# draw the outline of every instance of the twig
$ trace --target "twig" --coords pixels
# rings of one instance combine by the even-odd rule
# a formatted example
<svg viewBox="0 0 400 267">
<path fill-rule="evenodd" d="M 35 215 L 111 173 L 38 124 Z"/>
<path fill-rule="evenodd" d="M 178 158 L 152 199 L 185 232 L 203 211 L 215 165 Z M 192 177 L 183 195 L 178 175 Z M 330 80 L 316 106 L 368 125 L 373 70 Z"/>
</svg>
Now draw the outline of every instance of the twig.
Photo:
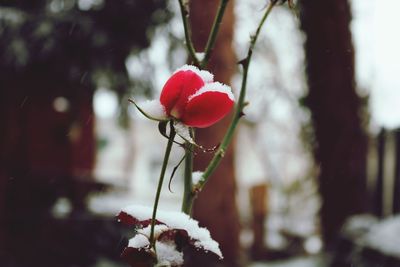
<svg viewBox="0 0 400 267">
<path fill-rule="evenodd" d="M 212 53 L 213 49 L 219 29 L 227 4 L 229 0 L 221 0 L 220 3 L 219 7 L 212 26 L 206 45 L 204 52 L 204 57 L 201 61 L 200 63 L 200 67 L 203 68 L 207 65 Z"/>
<path fill-rule="evenodd" d="M 190 200 L 193 198 L 192 187 L 193 187 L 192 183 L 193 161 L 193 144 L 186 142 L 187 150 L 186 148 L 185 161 L 184 183 L 184 192 L 182 204 L 182 211 L 190 216 L 192 208 L 192 203 L 194 202 Z M 190 128 L 190 134 L 192 138 L 193 140 L 194 138 L 194 132 L 193 128 Z"/>
<path fill-rule="evenodd" d="M 151 246 L 156 250 L 155 243 L 154 234 L 154 230 L 158 205 L 162 187 L 166 169 L 170 154 L 174 139 L 175 135 L 175 132 L 172 121 L 170 123 L 170 134 L 167 145 L 161 170 L 155 199 L 154 204 L 152 218 L 151 222 L 150 241 Z"/>
<path fill-rule="evenodd" d="M 194 65 L 200 66 L 200 63 L 196 55 L 196 53 L 191 37 L 191 29 L 189 19 L 189 1 L 182 0 L 178 0 L 179 2 L 181 13 L 184 28 L 185 36 L 185 41 L 187 49 L 191 58 L 192 58 Z"/>
</svg>

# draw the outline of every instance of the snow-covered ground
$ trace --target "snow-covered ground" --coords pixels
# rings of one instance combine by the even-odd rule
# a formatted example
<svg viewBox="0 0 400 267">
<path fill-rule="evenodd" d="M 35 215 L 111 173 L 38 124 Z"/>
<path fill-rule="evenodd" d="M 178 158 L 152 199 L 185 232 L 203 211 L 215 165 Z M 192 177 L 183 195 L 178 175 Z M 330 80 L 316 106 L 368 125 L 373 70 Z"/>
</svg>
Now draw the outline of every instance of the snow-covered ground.
<svg viewBox="0 0 400 267">
<path fill-rule="evenodd" d="M 346 242 L 351 244 L 351 248 L 347 245 L 346 250 L 347 256 L 338 255 L 355 266 L 386 266 L 385 262 L 392 262 L 391 266 L 399 266 L 400 262 L 400 215 L 388 217 L 380 220 L 372 215 L 364 214 L 366 215 L 357 215 L 350 218 L 343 227 L 342 236 Z"/>
<path fill-rule="evenodd" d="M 325 257 L 321 255 L 316 255 L 318 256 L 300 257 L 287 260 L 277 261 L 276 261 L 268 263 L 262 262 L 256 262 L 248 266 L 251 267 L 323 267 L 328 266 L 327 262 Z"/>
</svg>

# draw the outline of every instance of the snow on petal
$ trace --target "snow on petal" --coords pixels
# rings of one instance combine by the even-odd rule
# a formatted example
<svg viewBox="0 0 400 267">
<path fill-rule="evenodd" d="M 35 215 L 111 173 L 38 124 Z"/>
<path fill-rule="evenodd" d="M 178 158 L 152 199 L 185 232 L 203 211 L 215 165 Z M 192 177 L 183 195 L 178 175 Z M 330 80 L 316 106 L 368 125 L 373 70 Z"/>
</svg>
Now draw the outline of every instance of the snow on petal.
<svg viewBox="0 0 400 267">
<path fill-rule="evenodd" d="M 207 84 L 196 93 L 191 96 L 189 101 L 186 106 L 181 121 L 185 124 L 192 127 L 204 128 L 212 125 L 220 120 L 229 113 L 232 108 L 234 104 L 234 100 L 233 95 L 228 86 L 217 83 L 213 83 L 211 84 Z"/>
<path fill-rule="evenodd" d="M 157 220 L 163 223 L 171 229 L 185 230 L 190 238 L 195 241 L 194 245 L 198 248 L 202 248 L 203 249 L 214 253 L 222 259 L 222 254 L 219 248 L 218 243 L 211 238 L 209 231 L 205 228 L 199 226 L 197 221 L 191 218 L 186 214 L 181 212 L 165 211 L 159 210 L 157 213 Z M 139 205 L 133 205 L 125 208 L 120 211 L 127 213 L 140 221 L 145 220 L 152 217 L 152 208 Z"/>
<path fill-rule="evenodd" d="M 139 205 L 134 205 L 126 207 L 122 209 L 121 208 L 121 212 L 125 213 L 131 216 L 137 220 L 138 221 L 144 221 L 152 217 L 152 210 L 150 207 Z"/>
<path fill-rule="evenodd" d="M 134 237 L 130 239 L 128 243 L 128 247 L 137 248 L 143 248 L 149 245 L 150 245 L 149 237 L 150 235 L 151 230 L 151 226 L 150 225 L 142 229 L 137 229 L 137 233 Z M 155 225 L 154 230 L 154 237 L 157 239 L 158 236 L 169 229 L 168 226 L 164 225 Z"/>
<path fill-rule="evenodd" d="M 195 66 L 186 64 L 175 71 L 174 74 L 180 71 L 187 71 L 189 70 L 195 73 L 199 76 L 201 77 L 205 84 L 206 83 L 212 83 L 214 78 L 214 75 L 211 73 L 205 70 L 201 70 L 199 69 Z"/>
<path fill-rule="evenodd" d="M 210 83 L 206 84 L 199 90 L 194 94 L 190 96 L 189 97 L 189 101 L 194 98 L 198 96 L 207 92 L 218 92 L 225 93 L 233 102 L 235 99 L 230 87 L 227 85 L 223 84 L 219 82 L 212 82 L 214 83 Z"/>
<path fill-rule="evenodd" d="M 158 99 L 154 99 L 156 100 L 147 100 L 138 104 L 138 105 L 147 115 L 151 117 L 159 120 L 163 120 L 167 119 L 167 114 L 166 114 L 164 106 L 162 105 Z"/>
<path fill-rule="evenodd" d="M 128 247 L 137 248 L 143 248 L 150 245 L 150 242 L 148 237 L 142 234 L 137 233 L 134 237 L 130 239 L 128 243 Z"/>
<path fill-rule="evenodd" d="M 157 241 L 156 243 L 156 247 L 157 255 L 158 265 L 163 266 L 179 266 L 183 265 L 184 261 L 183 256 L 183 252 L 179 252 L 176 248 L 176 245 L 172 242 L 170 242 L 166 243 Z"/>
</svg>

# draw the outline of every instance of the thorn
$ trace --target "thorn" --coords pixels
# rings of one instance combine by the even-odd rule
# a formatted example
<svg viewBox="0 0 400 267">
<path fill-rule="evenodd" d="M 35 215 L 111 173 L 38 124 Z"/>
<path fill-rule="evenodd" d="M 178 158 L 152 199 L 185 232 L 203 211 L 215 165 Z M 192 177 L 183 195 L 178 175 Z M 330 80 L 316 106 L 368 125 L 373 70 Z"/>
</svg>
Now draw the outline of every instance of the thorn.
<svg viewBox="0 0 400 267">
<path fill-rule="evenodd" d="M 225 150 L 224 149 L 220 149 L 217 153 L 223 158 L 225 155 Z"/>
<path fill-rule="evenodd" d="M 197 145 L 197 149 L 198 148 L 204 153 L 211 153 L 216 151 L 216 149 L 218 149 L 220 145 L 220 143 L 218 143 L 218 144 L 210 148 L 207 148 L 203 146 L 199 145 Z"/>
<path fill-rule="evenodd" d="M 195 196 L 196 196 L 200 193 L 202 188 L 201 187 L 199 184 L 197 184 L 193 186 L 192 190 L 192 194 Z"/>
<path fill-rule="evenodd" d="M 248 64 L 248 58 L 247 57 L 237 62 L 237 64 L 239 64 L 243 66 L 245 68 Z"/>
</svg>

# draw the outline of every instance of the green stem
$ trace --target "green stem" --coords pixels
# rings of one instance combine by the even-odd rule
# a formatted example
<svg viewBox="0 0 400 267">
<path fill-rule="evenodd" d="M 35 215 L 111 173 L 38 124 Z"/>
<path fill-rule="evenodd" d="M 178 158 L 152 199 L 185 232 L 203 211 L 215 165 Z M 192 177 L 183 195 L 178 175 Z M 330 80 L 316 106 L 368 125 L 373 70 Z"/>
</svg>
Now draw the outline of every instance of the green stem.
<svg viewBox="0 0 400 267">
<path fill-rule="evenodd" d="M 204 58 L 199 62 L 197 58 L 191 41 L 191 37 L 190 26 L 188 20 L 188 7 L 183 5 L 182 0 L 179 0 L 184 25 L 187 48 L 191 57 L 194 58 L 195 64 L 197 59 L 197 65 L 201 68 L 205 68 L 207 65 L 213 49 L 219 29 L 227 4 L 229 0 L 221 0 L 208 38 L 204 52 Z M 184 176 L 184 194 L 183 199 L 182 206 L 181 210 L 190 216 L 192 210 L 193 200 L 195 196 L 195 192 L 193 190 L 192 178 L 193 166 L 193 150 L 194 146 L 186 141 L 185 173 Z M 194 139 L 194 129 L 191 129 L 192 138 Z"/>
<path fill-rule="evenodd" d="M 204 68 L 207 65 L 211 55 L 216 39 L 219 29 L 227 4 L 229 0 L 221 0 L 220 3 L 219 7 L 212 26 L 206 45 L 204 52 L 204 57 L 201 61 L 200 64 L 200 68 Z"/>
<path fill-rule="evenodd" d="M 162 187 L 165 174 L 170 154 L 174 139 L 176 133 L 175 132 L 172 121 L 170 123 L 170 135 L 168 141 L 161 170 L 155 199 L 154 204 L 152 218 L 151 224 L 150 239 L 151 246 L 155 249 L 154 230 L 158 205 Z"/>
<path fill-rule="evenodd" d="M 192 58 L 194 64 L 198 66 L 200 65 L 200 63 L 196 55 L 196 52 L 193 43 L 191 39 L 191 28 L 189 20 L 189 1 L 181 0 L 179 0 L 180 9 L 184 28 L 186 46 L 191 58 Z"/>
<path fill-rule="evenodd" d="M 193 187 L 192 183 L 193 161 L 193 149 L 194 149 L 193 145 L 188 142 L 185 143 L 186 149 L 185 165 L 184 178 L 184 192 L 181 211 L 189 215 L 191 215 L 192 205 L 193 201 L 191 201 L 193 194 L 192 187 Z M 194 138 L 194 129 L 190 127 L 190 133 L 193 140 Z"/>
<path fill-rule="evenodd" d="M 236 106 L 232 121 L 221 143 L 219 148 L 210 162 L 203 174 L 199 182 L 196 186 L 196 190 L 201 190 L 222 159 L 224 155 L 228 145 L 231 141 L 235 130 L 239 121 L 243 114 L 243 109 L 245 105 L 245 100 L 247 81 L 248 72 L 251 59 L 254 47 L 262 27 L 267 18 L 275 5 L 277 1 L 276 0 L 272 0 L 268 6 L 262 18 L 254 35 L 251 37 L 250 44 L 247 55 L 245 59 L 241 61 L 243 68 L 244 73 L 239 96 L 238 102 Z"/>
</svg>

